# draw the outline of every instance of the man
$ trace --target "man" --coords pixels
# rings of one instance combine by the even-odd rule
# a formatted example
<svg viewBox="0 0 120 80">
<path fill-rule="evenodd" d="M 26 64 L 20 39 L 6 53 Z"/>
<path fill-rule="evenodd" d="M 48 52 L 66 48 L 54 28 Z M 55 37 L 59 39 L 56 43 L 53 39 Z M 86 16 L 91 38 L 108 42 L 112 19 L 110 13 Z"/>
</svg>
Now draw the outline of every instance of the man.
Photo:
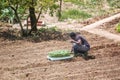
<svg viewBox="0 0 120 80">
<path fill-rule="evenodd" d="M 71 40 L 72 38 L 71 43 L 73 43 L 73 46 L 71 52 L 74 51 L 74 55 L 76 56 L 80 56 L 78 55 L 82 56 L 85 60 L 88 60 L 88 55 L 87 54 L 90 49 L 90 46 L 86 39 L 79 35 L 73 32 L 70 33 Z"/>
</svg>

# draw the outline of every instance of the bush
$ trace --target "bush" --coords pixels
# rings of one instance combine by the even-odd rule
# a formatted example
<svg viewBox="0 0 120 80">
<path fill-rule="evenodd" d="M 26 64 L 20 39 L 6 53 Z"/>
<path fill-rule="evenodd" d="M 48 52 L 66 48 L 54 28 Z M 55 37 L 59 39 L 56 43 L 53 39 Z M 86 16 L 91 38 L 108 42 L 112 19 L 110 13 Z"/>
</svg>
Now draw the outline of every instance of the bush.
<svg viewBox="0 0 120 80">
<path fill-rule="evenodd" d="M 120 34 L 120 23 L 118 24 L 117 24 L 116 28 L 117 32 L 119 32 Z"/>
<path fill-rule="evenodd" d="M 32 40 L 34 42 L 46 41 L 51 40 L 67 40 L 69 37 L 68 33 L 64 32 L 56 27 L 50 27 L 52 28 L 44 27 L 42 28 L 40 28 L 37 32 L 33 33 L 32 34 L 29 38 L 30 38 L 30 42 Z"/>
<path fill-rule="evenodd" d="M 70 51 L 66 50 L 58 50 L 50 52 L 47 54 L 51 57 L 65 57 L 70 56 Z"/>
<path fill-rule="evenodd" d="M 14 13 L 11 8 L 6 8 L 2 10 L 1 9 L 2 15 L 0 17 L 1 22 L 2 21 L 9 22 L 9 20 L 12 24 L 15 18 Z"/>
</svg>

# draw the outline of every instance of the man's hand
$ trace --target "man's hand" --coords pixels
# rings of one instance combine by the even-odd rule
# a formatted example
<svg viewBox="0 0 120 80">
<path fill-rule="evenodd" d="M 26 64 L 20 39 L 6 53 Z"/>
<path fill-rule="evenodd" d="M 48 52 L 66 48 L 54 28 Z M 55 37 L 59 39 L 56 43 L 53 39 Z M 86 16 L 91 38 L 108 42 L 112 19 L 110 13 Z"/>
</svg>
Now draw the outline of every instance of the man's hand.
<svg viewBox="0 0 120 80">
<path fill-rule="evenodd" d="M 69 41 L 72 43 L 76 43 L 77 42 L 73 40 Z"/>
<path fill-rule="evenodd" d="M 73 53 L 73 47 L 71 50 L 71 53 Z"/>
</svg>

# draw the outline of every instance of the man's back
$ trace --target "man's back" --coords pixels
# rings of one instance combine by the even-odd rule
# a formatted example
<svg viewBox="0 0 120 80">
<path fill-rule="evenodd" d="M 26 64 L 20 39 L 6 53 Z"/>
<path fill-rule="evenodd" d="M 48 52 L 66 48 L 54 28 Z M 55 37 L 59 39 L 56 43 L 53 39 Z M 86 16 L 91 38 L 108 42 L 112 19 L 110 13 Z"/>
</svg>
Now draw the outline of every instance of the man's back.
<svg viewBox="0 0 120 80">
<path fill-rule="evenodd" d="M 81 40 L 81 44 L 84 45 L 85 45 L 90 48 L 90 46 L 88 42 L 85 38 L 80 35 L 77 35 L 75 39 L 75 41 L 78 41 L 80 39 Z"/>
</svg>

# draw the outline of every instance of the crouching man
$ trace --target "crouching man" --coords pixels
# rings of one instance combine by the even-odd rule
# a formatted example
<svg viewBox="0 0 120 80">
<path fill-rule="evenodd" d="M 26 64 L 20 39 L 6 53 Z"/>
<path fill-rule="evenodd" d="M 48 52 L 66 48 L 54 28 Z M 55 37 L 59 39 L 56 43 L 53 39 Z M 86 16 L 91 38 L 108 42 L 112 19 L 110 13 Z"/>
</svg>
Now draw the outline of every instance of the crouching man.
<svg viewBox="0 0 120 80">
<path fill-rule="evenodd" d="M 73 46 L 71 52 L 74 52 L 74 56 L 81 56 L 86 60 L 88 60 L 88 51 L 90 50 L 90 46 L 87 40 L 80 35 L 77 34 L 73 32 L 70 33 L 71 40 L 72 38 L 71 43 L 73 43 Z"/>
</svg>

